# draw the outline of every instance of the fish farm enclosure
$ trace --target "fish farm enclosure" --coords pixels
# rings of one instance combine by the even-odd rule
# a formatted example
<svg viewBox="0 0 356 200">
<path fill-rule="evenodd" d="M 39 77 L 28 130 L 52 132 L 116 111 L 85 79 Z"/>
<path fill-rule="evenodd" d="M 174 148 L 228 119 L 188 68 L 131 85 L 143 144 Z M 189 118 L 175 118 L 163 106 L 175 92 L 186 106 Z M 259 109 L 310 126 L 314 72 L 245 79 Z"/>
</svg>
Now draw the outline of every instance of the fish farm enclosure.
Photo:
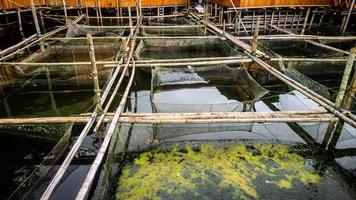
<svg viewBox="0 0 356 200">
<path fill-rule="evenodd" d="M 144 200 L 155 199 L 330 199 L 351 200 L 356 198 L 356 0 L 114 0 L 0 0 L 0 142 L 1 161 L 0 166 L 1 199 L 115 199 L 119 200 L 136 199 Z"/>
</svg>

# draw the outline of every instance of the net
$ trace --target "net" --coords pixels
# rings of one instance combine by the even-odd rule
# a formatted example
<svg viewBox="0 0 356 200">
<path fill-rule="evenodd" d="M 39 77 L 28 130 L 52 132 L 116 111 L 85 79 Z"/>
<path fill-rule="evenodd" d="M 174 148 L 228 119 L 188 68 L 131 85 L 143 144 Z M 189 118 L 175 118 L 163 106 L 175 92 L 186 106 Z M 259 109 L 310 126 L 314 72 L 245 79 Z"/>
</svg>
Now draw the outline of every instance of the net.
<svg viewBox="0 0 356 200">
<path fill-rule="evenodd" d="M 269 92 L 261 86 L 242 68 L 230 68 L 225 65 L 216 65 L 207 67 L 193 67 L 189 66 L 186 68 L 162 68 L 158 67 L 152 70 L 152 100 L 154 108 L 157 112 L 234 112 L 250 110 L 252 109 L 247 107 L 247 103 L 242 103 L 245 101 L 252 102 L 256 101 Z M 220 84 L 229 87 L 216 87 Z"/>
</svg>

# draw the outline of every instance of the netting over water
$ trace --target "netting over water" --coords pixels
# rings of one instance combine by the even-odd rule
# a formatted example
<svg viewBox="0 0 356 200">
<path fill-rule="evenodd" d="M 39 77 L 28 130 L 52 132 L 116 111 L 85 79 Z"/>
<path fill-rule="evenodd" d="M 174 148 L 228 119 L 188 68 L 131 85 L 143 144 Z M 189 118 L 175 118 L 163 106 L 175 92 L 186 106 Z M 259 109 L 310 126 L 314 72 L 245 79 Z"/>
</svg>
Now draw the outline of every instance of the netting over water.
<svg viewBox="0 0 356 200">
<path fill-rule="evenodd" d="M 225 65 L 217 65 L 215 66 L 200 67 L 174 68 L 162 68 L 158 67 L 152 70 L 152 100 L 154 107 L 157 112 L 231 112 L 246 111 L 246 106 L 245 101 L 254 102 L 269 92 L 261 86 L 242 68 L 230 68 Z M 221 85 L 226 87 L 219 87 Z"/>
<path fill-rule="evenodd" d="M 72 37 L 85 36 L 88 34 L 90 34 L 94 36 L 99 36 L 97 35 L 104 36 L 123 36 L 125 32 L 126 29 L 124 28 L 102 28 L 95 26 L 82 25 L 80 24 L 74 23 L 70 21 L 68 24 L 68 28 L 67 30 L 66 37 Z"/>
<path fill-rule="evenodd" d="M 219 38 L 211 38 L 207 39 L 171 39 L 167 40 L 157 39 L 142 39 L 135 51 L 136 58 L 155 59 L 169 59 L 186 58 L 217 57 L 245 55 L 243 53 L 239 48 L 230 46 L 227 42 Z"/>
</svg>

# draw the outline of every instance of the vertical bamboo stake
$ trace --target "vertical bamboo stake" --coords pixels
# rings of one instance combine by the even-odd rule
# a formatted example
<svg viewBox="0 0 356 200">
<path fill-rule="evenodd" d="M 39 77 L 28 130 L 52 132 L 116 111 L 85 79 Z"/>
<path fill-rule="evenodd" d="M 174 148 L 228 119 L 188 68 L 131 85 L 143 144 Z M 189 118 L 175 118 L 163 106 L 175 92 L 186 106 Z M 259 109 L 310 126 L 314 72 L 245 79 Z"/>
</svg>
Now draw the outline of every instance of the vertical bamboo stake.
<svg viewBox="0 0 356 200">
<path fill-rule="evenodd" d="M 119 0 L 116 0 L 116 10 L 117 24 L 119 24 L 119 19 L 120 15 L 119 11 L 120 13 L 119 6 Z"/>
<path fill-rule="evenodd" d="M 315 15 L 315 13 L 313 13 L 311 19 L 311 20 L 308 27 L 308 32 L 310 30 L 314 21 Z"/>
<path fill-rule="evenodd" d="M 281 11 L 279 8 L 278 12 L 277 23 L 277 27 L 281 26 L 280 25 L 280 23 Z"/>
<path fill-rule="evenodd" d="M 253 38 L 252 45 L 252 50 L 251 48 L 252 53 L 256 53 L 258 44 L 258 39 L 259 29 L 260 17 L 258 17 L 256 21 L 256 25 L 255 26 Z"/>
<path fill-rule="evenodd" d="M 296 16 L 297 12 L 298 11 L 294 10 L 294 13 L 292 21 L 290 30 L 292 31 L 294 26 Z"/>
<path fill-rule="evenodd" d="M 128 7 L 129 21 L 130 33 L 131 37 L 133 34 L 132 22 L 131 11 L 131 7 Z"/>
<path fill-rule="evenodd" d="M 90 24 L 89 17 L 88 6 L 87 5 L 85 6 L 86 10 L 86 21 L 89 26 Z"/>
<path fill-rule="evenodd" d="M 175 1 L 174 14 L 177 14 L 178 13 L 177 2 L 178 1 Z M 175 17 L 175 22 L 177 19 L 177 17 Z"/>
<path fill-rule="evenodd" d="M 99 13 L 100 21 L 101 26 L 103 26 L 103 22 L 102 13 L 100 0 L 97 0 L 98 5 L 97 3 L 99 9 Z"/>
<path fill-rule="evenodd" d="M 344 99 L 344 96 L 346 91 L 347 85 L 349 81 L 350 75 L 353 68 L 356 52 L 356 48 L 352 48 L 347 62 L 345 68 L 343 76 L 339 90 L 336 98 L 335 105 L 336 108 L 340 108 Z"/>
<path fill-rule="evenodd" d="M 274 19 L 274 12 L 276 11 L 272 10 L 271 19 L 270 25 L 273 25 Z M 273 32 L 272 31 L 272 29 L 270 29 L 269 33 Z"/>
<path fill-rule="evenodd" d="M 22 20 L 20 12 L 20 10 L 17 10 L 18 23 L 19 29 L 22 39 L 26 38 L 25 37 L 23 30 L 22 24 Z"/>
<path fill-rule="evenodd" d="M 286 13 L 283 27 L 285 29 L 287 24 L 288 16 L 289 14 L 287 9 Z"/>
<path fill-rule="evenodd" d="M 267 9 L 265 9 L 264 12 L 264 33 L 266 33 L 267 27 Z"/>
<path fill-rule="evenodd" d="M 298 18 L 297 24 L 296 27 L 296 31 L 300 30 L 299 29 L 300 21 L 303 14 L 303 11 L 301 10 L 299 15 Z"/>
<path fill-rule="evenodd" d="M 347 28 L 352 12 L 353 9 L 355 4 L 355 0 L 352 0 L 352 2 L 350 6 L 348 14 L 345 22 L 342 28 L 342 35 L 344 34 Z"/>
<path fill-rule="evenodd" d="M 208 22 L 207 15 L 207 3 L 205 6 L 205 14 L 204 12 L 205 16 L 204 30 L 204 35 L 208 34 L 207 33 L 207 20 Z"/>
<path fill-rule="evenodd" d="M 356 90 L 356 73 L 355 71 L 351 82 L 351 88 L 347 95 L 346 94 L 346 99 L 344 101 L 343 108 L 346 110 L 350 110 L 350 109 L 352 105 L 353 97 L 355 96 Z"/>
<path fill-rule="evenodd" d="M 94 47 L 92 36 L 89 34 L 87 34 L 87 41 L 89 48 L 89 55 L 92 68 L 92 72 L 94 87 L 94 94 L 95 92 L 94 102 L 96 106 L 96 110 L 97 112 L 101 112 L 102 111 L 100 99 L 100 90 L 98 76 L 97 68 L 96 63 Z"/>
<path fill-rule="evenodd" d="M 63 6 L 64 12 L 66 23 L 68 23 L 68 18 L 66 6 L 66 0 L 61 1 L 63 2 Z"/>
<path fill-rule="evenodd" d="M 223 36 L 225 36 L 226 27 L 224 26 L 226 26 L 225 19 L 223 21 Z"/>
<path fill-rule="evenodd" d="M 45 32 L 45 27 L 44 20 L 43 16 L 42 11 L 40 8 L 39 10 L 41 23 L 43 31 L 44 34 Z"/>
<path fill-rule="evenodd" d="M 252 20 L 251 25 L 251 33 L 252 33 L 254 29 L 255 19 L 255 10 L 253 10 Z"/>
<path fill-rule="evenodd" d="M 323 21 L 323 20 L 325 13 L 322 13 L 322 14 L 319 21 L 318 26 L 320 27 Z"/>
<path fill-rule="evenodd" d="M 218 14 L 217 6 L 218 7 L 217 3 L 216 2 L 214 5 L 214 16 L 216 17 Z"/>
<path fill-rule="evenodd" d="M 301 35 L 304 35 L 307 24 L 307 23 L 310 13 L 311 8 L 309 7 L 307 11 L 306 15 L 304 19 L 303 27 L 301 33 Z"/>
<path fill-rule="evenodd" d="M 99 27 L 100 23 L 99 14 L 98 7 L 95 8 L 96 14 L 97 24 Z M 96 3 L 96 5 L 97 5 L 97 4 Z"/>
<path fill-rule="evenodd" d="M 36 11 L 34 0 L 30 0 L 31 2 L 31 7 L 33 19 L 34 21 L 37 34 L 38 37 L 42 36 L 41 35 L 41 33 L 39 25 L 37 16 Z M 40 46 L 42 53 L 44 50 L 44 46 L 43 41 L 40 41 Z"/>
</svg>

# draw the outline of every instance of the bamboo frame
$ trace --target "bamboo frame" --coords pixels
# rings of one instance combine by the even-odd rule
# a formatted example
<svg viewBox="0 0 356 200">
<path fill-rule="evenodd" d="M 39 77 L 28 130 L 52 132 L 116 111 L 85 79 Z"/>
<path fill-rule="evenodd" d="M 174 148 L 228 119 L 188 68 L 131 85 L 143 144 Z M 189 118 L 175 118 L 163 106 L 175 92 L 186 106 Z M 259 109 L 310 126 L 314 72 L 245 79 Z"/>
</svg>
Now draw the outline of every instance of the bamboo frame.
<svg viewBox="0 0 356 200">
<path fill-rule="evenodd" d="M 186 124 L 193 123 L 242 123 L 272 123 L 303 122 L 327 122 L 333 120 L 334 118 L 332 114 L 328 114 L 326 110 L 312 110 L 308 111 L 288 111 L 266 112 L 221 112 L 199 113 L 122 113 L 118 121 L 120 123 L 150 124 L 164 124 L 177 123 Z M 0 119 L 0 125 L 36 124 L 45 124 L 68 123 L 87 123 L 90 119 L 90 114 L 85 114 L 87 115 L 63 117 L 47 117 L 25 118 Z M 114 113 L 106 113 L 102 121 L 104 123 L 110 123 L 114 117 Z"/>
</svg>

